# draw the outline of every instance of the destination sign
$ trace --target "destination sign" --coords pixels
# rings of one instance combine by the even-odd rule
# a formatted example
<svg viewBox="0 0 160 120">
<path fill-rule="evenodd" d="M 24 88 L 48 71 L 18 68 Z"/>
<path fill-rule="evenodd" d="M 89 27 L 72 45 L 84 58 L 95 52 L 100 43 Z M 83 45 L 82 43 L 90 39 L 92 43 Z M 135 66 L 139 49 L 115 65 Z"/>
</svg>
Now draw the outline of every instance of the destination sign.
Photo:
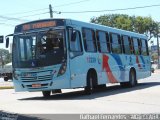
<svg viewBox="0 0 160 120">
<path fill-rule="evenodd" d="M 24 26 L 22 27 L 24 32 L 25 31 L 32 29 L 37 29 L 49 27 L 53 27 L 56 26 L 56 21 L 48 21 L 44 22 L 41 22 L 29 24 L 22 25 Z"/>
<path fill-rule="evenodd" d="M 51 20 L 43 20 L 35 21 L 19 25 L 15 27 L 15 33 L 23 32 L 27 32 L 27 31 L 40 29 L 52 27 L 63 26 L 65 25 L 65 21 L 62 19 L 53 19 Z"/>
</svg>

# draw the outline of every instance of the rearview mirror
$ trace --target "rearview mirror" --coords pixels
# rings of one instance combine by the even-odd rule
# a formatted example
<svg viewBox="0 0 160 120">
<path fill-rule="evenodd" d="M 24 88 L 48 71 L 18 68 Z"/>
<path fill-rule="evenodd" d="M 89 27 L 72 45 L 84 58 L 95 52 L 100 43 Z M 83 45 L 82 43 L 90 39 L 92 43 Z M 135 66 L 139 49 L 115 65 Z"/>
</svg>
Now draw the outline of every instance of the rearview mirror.
<svg viewBox="0 0 160 120">
<path fill-rule="evenodd" d="M 0 36 L 0 43 L 3 43 L 4 39 L 4 36 Z"/>
<path fill-rule="evenodd" d="M 5 37 L 6 39 L 6 48 L 10 47 L 9 46 L 9 37 L 14 35 L 12 34 L 10 34 Z"/>
<path fill-rule="evenodd" d="M 8 48 L 9 44 L 9 37 L 7 37 L 6 40 L 6 48 Z"/>
</svg>

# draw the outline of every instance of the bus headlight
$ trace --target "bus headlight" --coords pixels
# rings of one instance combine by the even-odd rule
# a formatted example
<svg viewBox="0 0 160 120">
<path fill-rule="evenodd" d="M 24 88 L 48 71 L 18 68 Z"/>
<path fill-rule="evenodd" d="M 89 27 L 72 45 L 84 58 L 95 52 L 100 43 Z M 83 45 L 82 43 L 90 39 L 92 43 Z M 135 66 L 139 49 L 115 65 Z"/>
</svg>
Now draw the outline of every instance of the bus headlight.
<svg viewBox="0 0 160 120">
<path fill-rule="evenodd" d="M 18 75 L 14 70 L 13 72 L 13 78 L 16 80 L 18 80 Z"/>
<path fill-rule="evenodd" d="M 66 67 L 67 69 L 66 63 L 62 63 L 62 64 L 59 70 L 57 77 L 63 75 L 66 71 Z"/>
</svg>

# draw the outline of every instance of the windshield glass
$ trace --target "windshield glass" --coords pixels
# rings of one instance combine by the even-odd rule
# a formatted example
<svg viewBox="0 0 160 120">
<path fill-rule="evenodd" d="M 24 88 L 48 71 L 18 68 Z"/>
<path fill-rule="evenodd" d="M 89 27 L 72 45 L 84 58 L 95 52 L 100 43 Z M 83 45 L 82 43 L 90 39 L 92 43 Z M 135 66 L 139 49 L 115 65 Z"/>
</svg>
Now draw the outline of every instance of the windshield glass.
<svg viewBox="0 0 160 120">
<path fill-rule="evenodd" d="M 29 34 L 23 35 L 18 35 L 14 36 L 13 43 L 13 67 L 16 68 L 24 68 L 37 67 L 41 67 L 53 65 L 62 63 L 66 58 L 65 38 L 64 34 L 64 30 L 51 30 L 43 32 Z"/>
</svg>

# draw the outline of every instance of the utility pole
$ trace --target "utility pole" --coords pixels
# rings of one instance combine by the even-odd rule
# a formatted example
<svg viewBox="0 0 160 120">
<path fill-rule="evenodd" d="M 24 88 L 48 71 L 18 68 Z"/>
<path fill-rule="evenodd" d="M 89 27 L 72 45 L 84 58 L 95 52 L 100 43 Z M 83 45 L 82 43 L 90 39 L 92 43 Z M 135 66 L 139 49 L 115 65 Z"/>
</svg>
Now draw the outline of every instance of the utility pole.
<svg viewBox="0 0 160 120">
<path fill-rule="evenodd" d="M 160 69 L 160 62 L 159 55 L 160 57 L 159 48 L 159 41 L 158 30 L 157 33 L 157 45 L 158 57 L 158 69 Z"/>
<path fill-rule="evenodd" d="M 50 18 L 53 18 L 53 15 L 52 6 L 53 5 L 49 4 L 49 8 Z"/>
<path fill-rule="evenodd" d="M 157 45 L 158 57 L 158 69 L 160 69 L 160 64 L 159 55 L 160 57 L 159 48 L 159 38 L 157 34 Z"/>
</svg>

